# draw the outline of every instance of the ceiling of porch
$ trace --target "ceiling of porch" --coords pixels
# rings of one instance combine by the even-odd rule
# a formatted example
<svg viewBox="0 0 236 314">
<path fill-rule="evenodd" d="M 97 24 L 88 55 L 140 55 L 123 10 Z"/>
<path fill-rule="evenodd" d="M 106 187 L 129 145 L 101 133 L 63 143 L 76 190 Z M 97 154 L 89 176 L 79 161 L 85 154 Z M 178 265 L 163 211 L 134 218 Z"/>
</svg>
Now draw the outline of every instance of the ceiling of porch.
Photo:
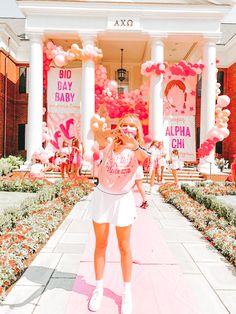
<svg viewBox="0 0 236 314">
<path fill-rule="evenodd" d="M 119 39 L 116 38 L 110 39 L 99 37 L 96 45 L 103 50 L 103 57 L 102 62 L 107 63 L 119 63 L 121 56 L 121 48 L 125 49 L 124 50 L 123 59 L 123 64 L 128 63 L 142 63 L 150 59 L 150 45 L 149 40 L 144 38 L 142 39 L 134 38 L 133 40 L 128 36 L 127 38 Z M 164 42 L 164 60 L 172 63 L 180 60 L 185 59 L 189 56 L 196 45 L 196 40 L 188 40 L 166 39 Z M 74 39 L 66 39 L 50 38 L 56 45 L 60 45 L 66 50 L 70 48 L 71 44 L 77 42 L 81 47 L 81 43 Z"/>
</svg>

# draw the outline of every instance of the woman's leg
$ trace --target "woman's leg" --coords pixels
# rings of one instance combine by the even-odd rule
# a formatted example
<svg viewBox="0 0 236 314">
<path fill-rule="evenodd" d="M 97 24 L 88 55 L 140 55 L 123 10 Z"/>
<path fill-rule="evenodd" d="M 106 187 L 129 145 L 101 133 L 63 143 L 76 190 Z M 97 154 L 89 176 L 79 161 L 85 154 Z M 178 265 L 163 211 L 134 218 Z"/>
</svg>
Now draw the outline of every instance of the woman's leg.
<svg viewBox="0 0 236 314">
<path fill-rule="evenodd" d="M 79 174 L 78 175 L 79 165 L 76 163 L 74 166 L 74 177 L 76 178 Z"/>
<path fill-rule="evenodd" d="M 110 224 L 106 223 L 99 224 L 95 222 L 93 222 L 94 231 L 96 240 L 94 256 L 94 267 L 96 280 L 99 280 L 103 279 L 105 264 L 105 256 L 108 238 L 109 230 L 109 225 Z"/>
<path fill-rule="evenodd" d="M 63 179 L 65 175 L 64 173 L 65 169 L 65 165 L 63 162 L 61 165 L 61 175 Z"/>
<path fill-rule="evenodd" d="M 121 308 L 121 314 L 131 314 L 132 312 L 132 298 L 131 287 L 132 265 L 132 256 L 131 251 L 130 244 L 131 224 L 130 226 L 124 227 L 116 227 L 116 231 L 121 257 L 121 263 L 123 278 L 124 285 L 123 290 Z"/>
<path fill-rule="evenodd" d="M 159 166 L 156 168 L 157 180 L 158 185 L 160 181 L 160 168 Z"/>
<path fill-rule="evenodd" d="M 137 187 L 139 192 L 141 195 L 143 202 L 147 201 L 146 200 L 146 196 L 142 185 L 143 180 L 141 179 L 139 180 L 135 180 L 135 183 Z"/>
<path fill-rule="evenodd" d="M 155 167 L 152 171 L 150 181 L 150 187 L 152 187 L 154 185 L 155 181 L 156 168 L 155 170 Z"/>
<path fill-rule="evenodd" d="M 135 180 L 135 183 L 137 187 L 140 194 L 141 194 L 142 200 L 142 205 L 141 203 L 140 207 L 146 209 L 144 208 L 148 207 L 148 204 L 146 198 L 145 192 L 142 185 L 143 180 L 141 179 L 139 180 Z"/>
<path fill-rule="evenodd" d="M 116 231 L 118 242 L 121 258 L 121 265 L 123 277 L 124 282 L 130 282 L 131 280 L 132 266 L 132 257 L 130 245 L 130 243 L 131 225 L 124 227 L 116 227 Z"/>
<path fill-rule="evenodd" d="M 70 164 L 66 164 L 65 166 L 66 172 L 68 176 L 69 178 L 70 176 L 70 171 L 69 173 L 70 168 Z"/>
<path fill-rule="evenodd" d="M 164 171 L 164 166 L 161 166 L 160 169 L 160 180 L 162 184 Z"/>
<path fill-rule="evenodd" d="M 175 184 L 178 185 L 178 181 L 177 170 L 176 169 L 172 169 L 172 172 L 174 179 Z"/>
<path fill-rule="evenodd" d="M 75 164 L 72 163 L 71 166 L 70 173 L 72 178 L 74 178 L 75 174 Z"/>
<path fill-rule="evenodd" d="M 95 222 L 93 222 L 94 231 L 96 240 L 94 256 L 94 265 L 96 281 L 96 288 L 95 288 L 91 297 L 89 301 L 89 310 L 94 312 L 100 310 L 103 294 L 103 279 L 105 264 L 105 256 L 106 250 L 109 231 L 109 225 L 110 224 L 106 223 L 99 224 Z"/>
</svg>

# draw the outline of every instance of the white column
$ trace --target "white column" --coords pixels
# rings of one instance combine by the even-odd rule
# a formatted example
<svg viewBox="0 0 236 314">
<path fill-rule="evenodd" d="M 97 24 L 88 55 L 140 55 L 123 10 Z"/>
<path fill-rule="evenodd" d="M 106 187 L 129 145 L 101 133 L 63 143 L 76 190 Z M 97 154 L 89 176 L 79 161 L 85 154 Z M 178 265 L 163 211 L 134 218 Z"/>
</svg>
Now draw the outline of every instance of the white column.
<svg viewBox="0 0 236 314">
<path fill-rule="evenodd" d="M 85 151 L 89 151 L 93 144 L 93 138 L 90 131 L 90 118 L 94 115 L 95 111 L 95 66 L 94 61 L 90 60 L 82 61 L 82 84 L 81 107 L 81 135 L 82 141 Z M 82 35 L 81 37 L 84 49 L 87 44 L 94 45 L 94 35 Z"/>
<path fill-rule="evenodd" d="M 29 74 L 29 87 L 28 110 L 28 117 L 26 137 L 27 163 L 29 163 L 35 150 L 42 147 L 42 137 L 43 99 L 43 53 L 42 36 L 38 34 L 30 35 L 30 51 Z"/>
<path fill-rule="evenodd" d="M 201 105 L 200 133 L 200 143 L 203 143 L 207 138 L 208 133 L 210 129 L 214 126 L 215 122 L 215 113 L 216 91 L 216 79 L 217 81 L 216 72 L 216 43 L 212 40 L 208 40 L 203 47 L 203 62 L 205 66 L 202 75 Z M 213 149 L 209 156 L 200 159 L 200 162 L 198 167 L 199 171 L 205 173 L 216 172 L 217 168 L 214 163 L 214 158 L 215 152 Z"/>
<path fill-rule="evenodd" d="M 149 134 L 152 139 L 159 140 L 163 140 L 163 100 L 162 89 L 163 75 L 161 74 L 160 76 L 154 75 L 151 76 L 150 89 L 150 94 L 149 117 Z M 164 63 L 164 46 L 163 41 L 159 38 L 152 38 L 151 47 L 151 61 L 158 63 Z"/>
</svg>

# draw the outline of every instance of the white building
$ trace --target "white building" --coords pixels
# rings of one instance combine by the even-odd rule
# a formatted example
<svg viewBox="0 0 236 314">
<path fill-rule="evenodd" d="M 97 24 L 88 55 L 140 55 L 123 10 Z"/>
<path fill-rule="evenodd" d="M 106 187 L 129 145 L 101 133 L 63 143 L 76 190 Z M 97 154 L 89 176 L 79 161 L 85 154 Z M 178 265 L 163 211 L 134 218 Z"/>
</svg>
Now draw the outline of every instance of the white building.
<svg viewBox="0 0 236 314">
<path fill-rule="evenodd" d="M 17 4 L 25 19 L 24 31 L 18 31 L 17 26 L 11 21 L 0 30 L 0 43 L 2 49 L 7 49 L 7 36 L 13 38 L 10 54 L 19 62 L 29 62 L 29 87 L 27 141 L 26 140 L 27 158 L 29 161 L 35 149 L 41 146 L 42 140 L 43 81 L 43 43 L 49 40 L 67 49 L 75 42 L 84 47 L 89 43 L 102 49 L 103 55 L 102 64 L 106 66 L 110 79 L 115 79 L 115 72 L 120 66 L 120 49 L 124 48 L 124 67 L 129 71 L 129 90 L 138 88 L 143 81 L 140 71 L 141 64 L 148 60 L 161 63 L 165 60 L 170 64 L 183 60 L 194 62 L 202 60 L 207 70 L 203 72 L 202 81 L 201 114 L 201 125 L 200 142 L 206 140 L 208 131 L 213 127 L 215 120 L 215 91 L 216 75 L 215 71 L 216 55 L 220 58 L 220 66 L 227 67 L 234 63 L 236 58 L 232 51 L 236 51 L 235 30 L 234 25 L 227 23 L 227 15 L 230 23 L 235 22 L 232 9 L 235 1 L 174 0 L 162 1 L 114 1 L 90 1 L 59 1 L 17 0 Z M 90 146 L 88 138 L 89 126 L 89 121 L 94 112 L 94 82 L 95 78 L 93 61 L 83 61 L 81 65 L 79 62 L 77 66 L 82 66 L 82 95 L 81 108 L 82 116 L 81 127 L 82 139 L 86 149 Z M 163 110 L 162 77 L 152 76 L 151 81 L 149 102 L 149 134 L 154 138 L 161 139 L 162 135 L 159 131 L 163 123 Z M 199 170 L 206 171 L 214 160 L 214 151 L 206 158 L 202 158 Z M 22 42 L 15 36 L 25 32 L 29 42 Z M 226 21 L 226 25 L 221 23 Z"/>
</svg>

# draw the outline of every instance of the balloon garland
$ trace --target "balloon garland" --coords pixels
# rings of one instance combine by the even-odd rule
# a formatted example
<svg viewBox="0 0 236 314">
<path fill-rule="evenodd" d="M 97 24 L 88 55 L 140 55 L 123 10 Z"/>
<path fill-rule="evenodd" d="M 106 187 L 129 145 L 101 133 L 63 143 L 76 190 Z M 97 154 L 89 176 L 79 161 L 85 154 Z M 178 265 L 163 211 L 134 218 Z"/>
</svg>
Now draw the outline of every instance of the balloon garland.
<svg viewBox="0 0 236 314">
<path fill-rule="evenodd" d="M 148 105 L 144 98 L 148 93 L 149 88 L 148 83 L 143 85 L 138 89 L 134 90 L 130 92 L 126 92 L 123 94 L 118 94 L 118 85 L 116 81 L 107 79 L 107 74 L 106 69 L 103 65 L 96 66 L 95 75 L 95 111 L 98 112 L 103 108 L 107 116 L 112 119 L 116 118 L 120 118 L 126 114 L 133 113 L 137 114 L 140 120 L 146 120 L 148 117 Z"/>
<path fill-rule="evenodd" d="M 185 60 L 181 60 L 181 61 L 173 65 L 169 68 L 172 74 L 173 75 L 190 76 L 194 76 L 198 74 L 201 74 L 204 68 L 204 64 L 202 63 L 198 63 L 186 62 Z"/>
<path fill-rule="evenodd" d="M 65 66 L 67 65 L 69 61 L 80 60 L 80 61 L 93 60 L 95 61 L 103 57 L 102 50 L 90 44 L 86 45 L 83 49 L 79 47 L 79 45 L 75 43 L 71 45 L 71 48 L 66 51 L 64 51 L 63 47 L 54 45 L 52 41 L 48 41 L 44 50 L 48 59 L 53 60 L 56 66 L 60 67 Z"/>
<path fill-rule="evenodd" d="M 46 89 L 47 88 L 48 76 L 47 74 L 50 69 L 50 65 L 52 61 L 52 58 L 49 58 L 45 52 L 43 52 L 43 87 Z"/>
<path fill-rule="evenodd" d="M 169 67 L 169 69 L 172 75 L 190 76 L 194 76 L 198 74 L 203 73 L 202 72 L 204 68 L 204 64 L 202 63 L 197 63 L 187 62 L 184 60 L 182 60 L 177 63 Z M 149 77 L 153 75 L 158 75 L 165 74 L 166 70 L 168 67 L 168 63 L 166 62 L 160 63 L 156 63 L 152 61 L 148 61 L 141 65 L 141 74 L 147 77 Z"/>
<path fill-rule="evenodd" d="M 158 75 L 164 74 L 168 66 L 168 64 L 167 62 L 161 63 L 156 63 L 152 61 L 148 61 L 144 63 L 143 63 L 141 67 L 141 74 L 147 77 L 149 77 L 155 74 Z"/>
<path fill-rule="evenodd" d="M 220 141 L 223 141 L 225 138 L 229 136 L 230 132 L 228 128 L 228 124 L 230 112 L 230 110 L 226 109 L 221 109 L 228 106 L 230 102 L 230 98 L 226 95 L 217 96 L 220 92 L 219 88 L 220 84 L 218 82 L 216 88 L 217 100 L 215 108 L 215 123 L 214 127 L 212 127 L 208 133 L 208 138 L 201 144 L 199 149 L 197 150 L 197 154 L 198 158 L 203 158 L 209 155 L 214 148 L 216 143 Z"/>
</svg>

